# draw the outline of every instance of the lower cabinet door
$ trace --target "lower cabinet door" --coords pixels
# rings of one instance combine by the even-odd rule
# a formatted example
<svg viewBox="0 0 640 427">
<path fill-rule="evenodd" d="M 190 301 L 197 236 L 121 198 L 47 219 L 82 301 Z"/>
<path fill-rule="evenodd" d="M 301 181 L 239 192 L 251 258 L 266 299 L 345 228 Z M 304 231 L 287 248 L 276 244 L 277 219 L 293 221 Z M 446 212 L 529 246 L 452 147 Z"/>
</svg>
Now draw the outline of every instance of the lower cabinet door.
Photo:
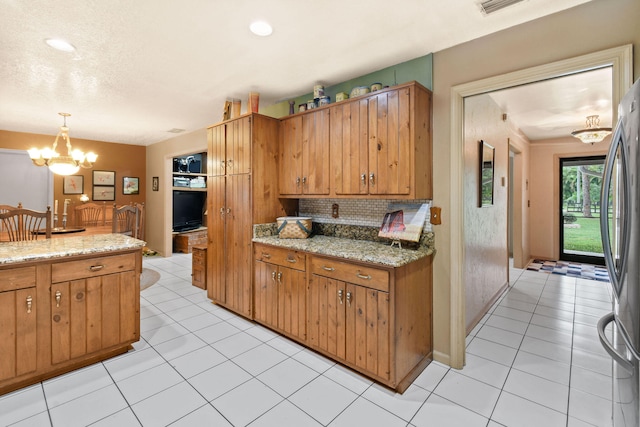
<svg viewBox="0 0 640 427">
<path fill-rule="evenodd" d="M 254 316 L 255 320 L 274 328 L 278 326 L 278 293 L 277 279 L 278 267 L 272 264 L 259 261 L 255 261 L 254 266 L 254 274 L 255 278 L 254 287 Z"/>
<path fill-rule="evenodd" d="M 277 275 L 278 287 L 278 328 L 294 337 L 304 340 L 306 336 L 306 276 L 305 272 L 283 267 L 279 267 Z"/>
<path fill-rule="evenodd" d="M 390 333 L 389 324 L 390 308 L 389 293 L 321 276 L 313 273 L 309 283 L 308 332 L 308 345 L 324 351 L 356 367 L 362 371 L 367 372 L 386 380 L 390 380 Z"/>
<path fill-rule="evenodd" d="M 125 343 L 138 340 L 139 301 L 136 297 L 136 280 L 134 271 L 125 272 L 53 284 L 51 288 L 51 325 L 52 363 L 56 364 L 87 355 Z"/>
<path fill-rule="evenodd" d="M 37 367 L 36 358 L 37 341 L 36 336 L 36 316 L 37 310 L 36 287 L 9 291 L 0 293 L 0 382 L 35 371 Z"/>
</svg>

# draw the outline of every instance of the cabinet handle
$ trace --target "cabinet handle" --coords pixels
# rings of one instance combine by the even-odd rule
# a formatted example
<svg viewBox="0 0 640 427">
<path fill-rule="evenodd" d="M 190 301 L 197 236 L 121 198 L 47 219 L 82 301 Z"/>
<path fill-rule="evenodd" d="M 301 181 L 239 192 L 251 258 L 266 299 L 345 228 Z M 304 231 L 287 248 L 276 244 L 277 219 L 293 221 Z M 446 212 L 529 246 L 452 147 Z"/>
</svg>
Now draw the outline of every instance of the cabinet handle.
<svg viewBox="0 0 640 427">
<path fill-rule="evenodd" d="M 272 274 L 272 279 L 275 283 L 276 279 L 276 271 L 273 271 Z"/>
<path fill-rule="evenodd" d="M 61 290 L 60 292 L 59 290 L 55 292 L 56 307 L 60 307 L 60 304 L 62 296 Z"/>
<path fill-rule="evenodd" d="M 33 297 L 29 295 L 26 299 L 27 311 L 27 313 L 31 313 L 32 309 Z"/>
<path fill-rule="evenodd" d="M 231 213 L 231 209 L 229 208 L 226 209 L 226 214 L 230 214 Z"/>
<path fill-rule="evenodd" d="M 223 159 L 220 163 L 221 163 L 220 166 L 223 171 L 224 171 L 226 163 Z"/>
<path fill-rule="evenodd" d="M 348 308 L 349 306 L 350 308 L 352 299 L 352 294 L 351 292 L 347 292 L 346 296 Z"/>
<path fill-rule="evenodd" d="M 279 283 L 280 282 L 282 281 L 282 279 L 281 281 L 283 273 L 282 272 L 278 272 L 277 278 Z"/>
<path fill-rule="evenodd" d="M 93 272 L 102 270 L 104 267 L 104 265 L 94 265 L 89 267 L 89 270 Z"/>
<path fill-rule="evenodd" d="M 359 273 L 356 273 L 356 276 L 359 278 L 367 280 L 371 280 L 371 276 L 369 275 L 363 275 Z"/>
<path fill-rule="evenodd" d="M 366 173 L 362 173 L 364 174 L 361 174 L 361 179 L 362 185 L 366 185 Z"/>
<path fill-rule="evenodd" d="M 307 181 L 307 177 L 303 177 L 302 180 L 302 184 L 305 185 Z"/>
<path fill-rule="evenodd" d="M 332 267 L 328 267 L 323 265 L 322 268 L 323 269 L 327 271 L 333 271 L 336 269 Z"/>
<path fill-rule="evenodd" d="M 300 177 L 297 177 L 296 180 L 296 186 L 299 187 L 300 185 L 300 181 L 301 183 Z"/>
<path fill-rule="evenodd" d="M 263 258 L 270 259 L 271 257 L 272 256 L 268 253 L 264 253 L 263 251 L 262 256 Z"/>
<path fill-rule="evenodd" d="M 233 167 L 233 160 L 231 159 L 227 161 L 227 167 L 230 169 L 234 168 Z"/>
<path fill-rule="evenodd" d="M 292 263 L 296 263 L 297 261 L 297 259 L 289 257 L 288 258 L 287 256 L 286 261 Z"/>
<path fill-rule="evenodd" d="M 338 290 L 338 296 L 339 302 L 342 306 L 343 302 L 343 290 L 341 289 Z"/>
<path fill-rule="evenodd" d="M 224 213 L 225 211 L 224 207 L 221 207 L 220 210 L 221 217 L 224 217 Z"/>
<path fill-rule="evenodd" d="M 375 184 L 375 175 L 372 171 L 369 176 L 369 180 L 371 185 L 374 186 Z"/>
</svg>

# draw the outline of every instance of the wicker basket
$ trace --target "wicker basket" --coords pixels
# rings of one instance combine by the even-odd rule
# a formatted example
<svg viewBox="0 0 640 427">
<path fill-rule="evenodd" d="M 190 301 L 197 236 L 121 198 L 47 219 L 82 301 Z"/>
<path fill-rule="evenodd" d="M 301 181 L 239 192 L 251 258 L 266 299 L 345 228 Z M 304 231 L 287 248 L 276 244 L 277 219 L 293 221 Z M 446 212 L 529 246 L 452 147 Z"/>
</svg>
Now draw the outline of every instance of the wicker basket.
<svg viewBox="0 0 640 427">
<path fill-rule="evenodd" d="M 311 234 L 312 228 L 312 217 L 278 217 L 277 220 L 279 238 L 290 239 L 305 239 Z"/>
</svg>

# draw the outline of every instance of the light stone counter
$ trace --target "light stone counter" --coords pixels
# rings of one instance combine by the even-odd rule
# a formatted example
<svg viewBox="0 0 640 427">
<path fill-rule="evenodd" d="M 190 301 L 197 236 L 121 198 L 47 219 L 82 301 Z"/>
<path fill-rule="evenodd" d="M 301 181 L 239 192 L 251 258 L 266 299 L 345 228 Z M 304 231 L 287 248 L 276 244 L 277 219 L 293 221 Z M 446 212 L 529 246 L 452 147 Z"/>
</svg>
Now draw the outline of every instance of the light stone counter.
<svg viewBox="0 0 640 427">
<path fill-rule="evenodd" d="M 382 243 L 363 240 L 356 240 L 320 235 L 315 235 L 306 239 L 281 239 L 277 236 L 255 237 L 252 242 L 260 243 L 323 255 L 327 255 L 352 260 L 381 264 L 386 266 L 399 267 L 433 254 L 434 250 L 430 247 L 421 246 L 417 249 L 401 249 Z"/>
<path fill-rule="evenodd" d="M 145 245 L 144 241 L 120 234 L 100 234 L 98 235 L 66 237 L 31 241 L 11 242 L 0 242 L 0 265 L 24 262 L 38 261 L 48 259 L 102 253 L 137 248 L 141 248 Z"/>
</svg>

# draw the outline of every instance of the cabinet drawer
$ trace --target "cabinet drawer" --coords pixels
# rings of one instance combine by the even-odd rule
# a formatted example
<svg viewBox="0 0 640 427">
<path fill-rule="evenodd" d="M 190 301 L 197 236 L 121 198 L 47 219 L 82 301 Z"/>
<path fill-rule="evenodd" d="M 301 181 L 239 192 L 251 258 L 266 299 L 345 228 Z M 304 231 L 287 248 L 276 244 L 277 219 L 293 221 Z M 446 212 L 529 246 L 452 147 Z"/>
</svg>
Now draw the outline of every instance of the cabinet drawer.
<svg viewBox="0 0 640 427">
<path fill-rule="evenodd" d="M 296 270 L 305 271 L 305 264 L 306 258 L 305 254 L 283 248 L 279 248 L 270 246 L 258 245 L 254 245 L 254 255 L 256 260 L 287 267 Z"/>
<path fill-rule="evenodd" d="M 311 264 L 312 274 L 314 274 L 364 286 L 385 292 L 389 292 L 389 271 L 381 269 L 353 264 L 320 257 L 312 257 Z"/>
<path fill-rule="evenodd" d="M 135 262 L 136 258 L 134 253 L 101 257 L 89 259 L 56 263 L 52 264 L 52 283 L 62 282 L 116 273 L 127 271 L 135 269 Z"/>
<path fill-rule="evenodd" d="M 4 270 L 0 270 L 0 292 L 16 290 L 35 286 L 36 282 L 36 269 L 35 266 L 29 267 L 13 268 Z"/>
</svg>

